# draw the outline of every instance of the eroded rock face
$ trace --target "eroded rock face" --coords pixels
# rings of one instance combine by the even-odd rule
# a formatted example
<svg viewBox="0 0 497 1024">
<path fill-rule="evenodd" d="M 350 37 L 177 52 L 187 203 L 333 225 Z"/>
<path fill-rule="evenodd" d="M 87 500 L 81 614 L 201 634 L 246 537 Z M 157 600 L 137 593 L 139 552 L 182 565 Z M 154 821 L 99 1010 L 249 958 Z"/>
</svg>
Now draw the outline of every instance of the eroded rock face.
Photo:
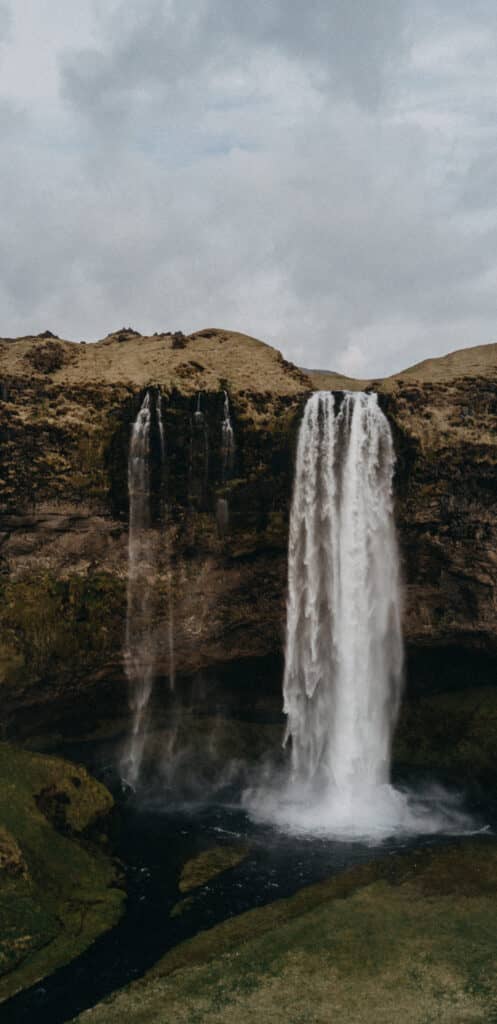
<svg viewBox="0 0 497 1024">
<path fill-rule="evenodd" d="M 447 672 L 467 683 L 468 667 L 465 651 L 495 657 L 497 644 L 497 344 L 462 350 L 438 359 L 428 360 L 384 381 L 354 381 L 335 374 L 310 373 L 314 386 L 334 388 L 363 388 L 375 390 L 393 428 L 397 458 L 396 490 L 397 518 L 402 553 L 405 588 L 404 633 L 417 675 L 425 675 L 428 667 L 423 651 L 443 650 L 445 658 L 437 660 L 440 678 L 430 680 L 439 690 L 450 684 Z"/>
<path fill-rule="evenodd" d="M 281 652 L 284 631 L 287 531 L 296 435 L 303 405 L 313 388 L 374 387 L 393 427 L 398 457 L 397 510 L 406 585 L 405 633 L 413 664 L 424 650 L 445 649 L 457 675 L 460 651 L 483 651 L 490 660 L 497 652 L 497 512 L 497 345 L 468 350 L 415 368 L 386 381 L 354 382 L 328 374 L 308 374 L 287 363 L 274 349 L 246 337 L 212 329 L 187 337 L 166 333 L 145 338 L 124 328 L 95 345 L 81 345 L 43 337 L 0 342 L 0 677 L 7 734 L 20 704 L 26 707 L 88 688 L 103 700 L 104 680 L 125 686 L 122 663 L 127 571 L 127 463 L 130 429 L 147 388 L 162 394 L 167 455 L 165 479 L 161 475 L 158 437 L 152 436 L 152 518 L 158 534 L 157 673 L 167 677 L 169 666 L 165 625 L 170 591 L 174 598 L 176 672 L 189 675 L 204 667 Z M 224 391 L 228 391 L 236 441 L 235 464 L 228 480 L 222 470 L 222 427 Z M 205 419 L 204 448 L 196 448 L 194 416 L 199 391 Z M 221 530 L 216 512 L 221 500 L 230 517 Z"/>
<path fill-rule="evenodd" d="M 495 655 L 497 647 L 497 374 L 495 367 L 488 367 L 488 376 L 460 376 L 444 381 L 401 379 L 383 384 L 382 402 L 395 430 L 399 455 L 397 515 L 402 548 L 406 589 L 405 635 L 411 647 L 460 648 Z"/>
<path fill-rule="evenodd" d="M 57 366 L 47 371 L 45 338 L 0 343 L 1 396 L 0 409 L 0 670 L 7 724 L 20 705 L 33 705 L 111 679 L 124 681 L 122 658 L 125 618 L 128 545 L 127 461 L 131 426 L 148 387 L 155 401 L 162 395 L 166 455 L 164 475 L 157 426 L 151 437 L 152 520 L 159 562 L 156 619 L 158 676 L 169 674 L 167 627 L 169 594 L 173 596 L 176 670 L 186 675 L 213 664 L 269 654 L 281 647 L 284 612 L 287 528 L 295 436 L 303 401 L 312 387 L 310 380 L 267 345 L 226 332 L 209 331 L 178 341 L 177 334 L 145 338 L 122 331 L 96 345 L 83 346 L 57 340 Z M 237 449 L 229 477 L 223 467 L 222 434 L 225 390 L 229 396 Z M 199 391 L 203 416 L 201 447 L 194 419 Z M 221 531 L 216 511 L 221 500 L 228 518 Z"/>
</svg>

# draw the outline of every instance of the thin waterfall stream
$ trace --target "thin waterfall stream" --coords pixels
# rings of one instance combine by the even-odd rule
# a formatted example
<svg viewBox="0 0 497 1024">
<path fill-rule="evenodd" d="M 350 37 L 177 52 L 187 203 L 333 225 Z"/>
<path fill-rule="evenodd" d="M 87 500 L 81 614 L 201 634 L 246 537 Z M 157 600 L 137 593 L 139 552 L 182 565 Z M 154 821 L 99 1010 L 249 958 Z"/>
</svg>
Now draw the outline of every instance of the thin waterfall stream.
<svg viewBox="0 0 497 1024">
<path fill-rule="evenodd" d="M 221 482 L 223 487 L 232 475 L 234 467 L 235 453 L 235 435 L 231 417 L 230 403 L 228 393 L 224 389 L 223 394 L 223 409 L 221 425 Z M 227 497 L 223 496 L 217 499 L 216 508 L 216 519 L 219 533 L 222 537 L 229 524 L 229 502 Z"/>
<path fill-rule="evenodd" d="M 166 442 L 164 426 L 162 393 L 159 388 L 155 393 L 147 389 L 131 431 L 128 462 L 129 525 L 127 603 L 124 654 L 124 664 L 129 687 L 129 701 L 132 714 L 131 734 L 127 742 L 121 762 L 121 772 L 124 783 L 135 789 L 139 779 L 147 738 L 149 706 L 156 674 L 158 646 L 158 625 L 156 619 L 158 596 L 158 577 L 161 567 L 161 555 L 165 564 L 167 579 L 167 639 L 169 651 L 169 682 L 172 690 L 175 683 L 174 614 L 170 539 L 165 539 L 164 552 L 160 551 L 160 542 L 167 526 L 168 514 L 166 495 Z M 151 441 L 154 415 L 158 434 L 160 463 L 160 531 L 152 524 L 151 505 Z"/>
<path fill-rule="evenodd" d="M 231 413 L 228 393 L 224 390 L 223 394 L 224 398 L 223 405 L 223 415 L 221 427 L 222 443 L 222 479 L 224 483 L 233 470 L 235 451 L 235 439 L 234 430 L 231 419 Z"/>
<path fill-rule="evenodd" d="M 131 735 L 125 751 L 122 767 L 123 776 L 128 784 L 134 788 L 138 779 L 146 737 L 146 720 L 149 701 L 153 685 L 155 668 L 155 648 L 152 623 L 153 609 L 155 565 L 153 535 L 151 529 L 150 490 L 150 440 L 152 407 L 150 394 L 147 390 L 132 429 L 128 461 L 129 521 L 127 601 L 124 664 L 129 686 L 129 697 L 132 716 Z"/>
<path fill-rule="evenodd" d="M 174 630 L 174 596 L 171 547 L 172 541 L 171 532 L 169 528 L 170 511 L 168 504 L 166 486 L 167 453 L 164 423 L 164 401 L 162 393 L 159 388 L 157 400 L 157 418 L 160 444 L 161 466 L 161 520 L 163 529 L 166 533 L 165 548 L 165 553 L 167 580 L 167 639 L 168 645 L 169 685 L 173 692 L 175 685 L 175 653 Z"/>
</svg>

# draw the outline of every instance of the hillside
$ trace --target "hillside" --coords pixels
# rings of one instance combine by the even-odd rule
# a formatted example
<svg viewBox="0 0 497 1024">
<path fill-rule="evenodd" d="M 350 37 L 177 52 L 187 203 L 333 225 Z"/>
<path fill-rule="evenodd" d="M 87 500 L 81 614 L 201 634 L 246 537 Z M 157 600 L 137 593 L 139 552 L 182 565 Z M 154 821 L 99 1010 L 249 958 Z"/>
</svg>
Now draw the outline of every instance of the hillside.
<svg viewBox="0 0 497 1024">
<path fill-rule="evenodd" d="M 121 385 L 137 389 L 156 383 L 165 391 L 178 388 L 188 394 L 219 389 L 223 383 L 232 393 L 254 388 L 256 380 L 261 391 L 267 390 L 276 395 L 294 394 L 297 385 L 310 386 L 304 374 L 285 360 L 277 350 L 262 342 L 239 333 L 215 329 L 206 329 L 185 337 L 181 332 L 144 336 L 124 327 L 98 342 L 89 344 L 66 341 L 45 336 L 0 340 L 0 369 L 2 374 L 20 378 L 47 377 L 54 384 L 67 386 L 96 385 Z"/>
</svg>

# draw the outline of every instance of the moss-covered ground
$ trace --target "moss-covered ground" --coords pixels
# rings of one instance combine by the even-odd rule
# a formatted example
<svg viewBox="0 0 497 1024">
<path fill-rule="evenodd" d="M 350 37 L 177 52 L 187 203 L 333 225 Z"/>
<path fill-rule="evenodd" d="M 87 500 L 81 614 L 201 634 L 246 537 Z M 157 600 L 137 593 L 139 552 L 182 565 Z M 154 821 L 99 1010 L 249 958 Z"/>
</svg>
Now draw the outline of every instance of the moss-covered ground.
<svg viewBox="0 0 497 1024">
<path fill-rule="evenodd" d="M 123 581 L 107 573 L 98 573 L 89 576 L 73 574 L 63 579 L 44 571 L 14 580 L 7 578 L 0 582 L 0 683 L 21 689 L 32 683 L 39 684 L 41 699 L 43 686 L 54 682 L 68 684 L 77 664 L 79 677 L 112 658 L 122 639 L 122 627 L 125 592 Z"/>
<path fill-rule="evenodd" d="M 182 870 L 179 882 L 179 889 L 181 893 L 186 893 L 204 884 L 217 875 L 240 863 L 247 856 L 248 848 L 242 845 L 236 846 L 217 846 L 207 849 L 185 863 Z"/>
<path fill-rule="evenodd" d="M 245 859 L 249 851 L 248 847 L 241 844 L 226 846 L 214 846 L 202 851 L 184 863 L 178 883 L 179 892 L 186 895 L 174 905 L 170 913 L 171 918 L 180 916 L 191 909 L 194 905 L 197 893 L 195 891 L 220 874 L 236 866 Z"/>
<path fill-rule="evenodd" d="M 497 779 L 497 688 L 489 686 L 435 694 L 404 702 L 394 746 L 394 758 L 396 763 L 406 767 L 444 774 L 458 782 L 493 784 Z"/>
<path fill-rule="evenodd" d="M 497 1022 L 497 844 L 489 840 L 468 842 L 449 848 L 388 857 L 384 861 L 349 870 L 325 883 L 304 889 L 294 897 L 245 914 L 199 935 L 170 953 L 142 980 L 124 990 L 80 1017 L 83 1024 L 113 1024 L 124 1019 L 132 1024 L 211 1024 L 270 1022 L 292 1024 L 456 1024 Z"/>
<path fill-rule="evenodd" d="M 25 752 L 6 744 L 0 744 L 0 999 L 4 999 L 41 978 L 85 949 L 98 935 L 116 922 L 122 910 L 124 894 L 116 885 L 116 869 L 106 852 L 102 835 L 98 841 L 99 823 L 111 810 L 113 802 L 108 791 L 82 768 L 59 759 Z M 93 835 L 92 843 L 87 837 L 91 830 Z"/>
</svg>

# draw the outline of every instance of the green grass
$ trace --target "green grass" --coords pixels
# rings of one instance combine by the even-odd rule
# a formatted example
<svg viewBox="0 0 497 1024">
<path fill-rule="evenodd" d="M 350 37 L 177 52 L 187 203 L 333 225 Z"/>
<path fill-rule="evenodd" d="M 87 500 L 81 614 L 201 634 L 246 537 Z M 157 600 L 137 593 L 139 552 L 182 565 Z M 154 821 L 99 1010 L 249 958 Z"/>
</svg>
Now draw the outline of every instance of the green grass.
<svg viewBox="0 0 497 1024">
<path fill-rule="evenodd" d="M 479 687 L 474 689 L 462 690 L 431 695 L 406 702 L 403 708 L 395 739 L 394 752 L 395 761 L 405 766 L 445 773 L 456 780 L 462 779 L 466 782 L 479 781 L 487 784 L 497 782 L 497 687 Z"/>
<path fill-rule="evenodd" d="M 79 1019 L 84 1024 L 116 1024 L 124 1019 L 131 1024 L 166 1024 L 173 1019 L 178 1024 L 257 1024 L 261 1021 L 277 1024 L 419 1024 L 489 1024 L 497 1019 L 497 843 L 469 841 L 453 848 L 386 858 L 383 862 L 354 868 L 327 882 L 303 890 L 294 897 L 248 913 L 201 934 L 169 953 L 143 980 L 128 987 Z"/>
<path fill-rule="evenodd" d="M 179 890 L 184 894 L 204 884 L 217 875 L 240 863 L 247 856 L 248 848 L 242 845 L 236 846 L 215 846 L 203 851 L 185 863 L 182 870 L 179 882 Z"/>
<path fill-rule="evenodd" d="M 6 998 L 21 988 L 33 983 L 58 966 L 79 954 L 99 934 L 117 921 L 122 909 L 124 893 L 115 887 L 116 869 L 100 844 L 90 843 L 84 836 L 92 828 L 98 828 L 99 819 L 109 813 L 113 803 L 111 795 L 82 768 L 55 758 L 32 754 L 0 743 L 0 818 L 2 825 L 0 840 L 0 999 Z"/>
</svg>

